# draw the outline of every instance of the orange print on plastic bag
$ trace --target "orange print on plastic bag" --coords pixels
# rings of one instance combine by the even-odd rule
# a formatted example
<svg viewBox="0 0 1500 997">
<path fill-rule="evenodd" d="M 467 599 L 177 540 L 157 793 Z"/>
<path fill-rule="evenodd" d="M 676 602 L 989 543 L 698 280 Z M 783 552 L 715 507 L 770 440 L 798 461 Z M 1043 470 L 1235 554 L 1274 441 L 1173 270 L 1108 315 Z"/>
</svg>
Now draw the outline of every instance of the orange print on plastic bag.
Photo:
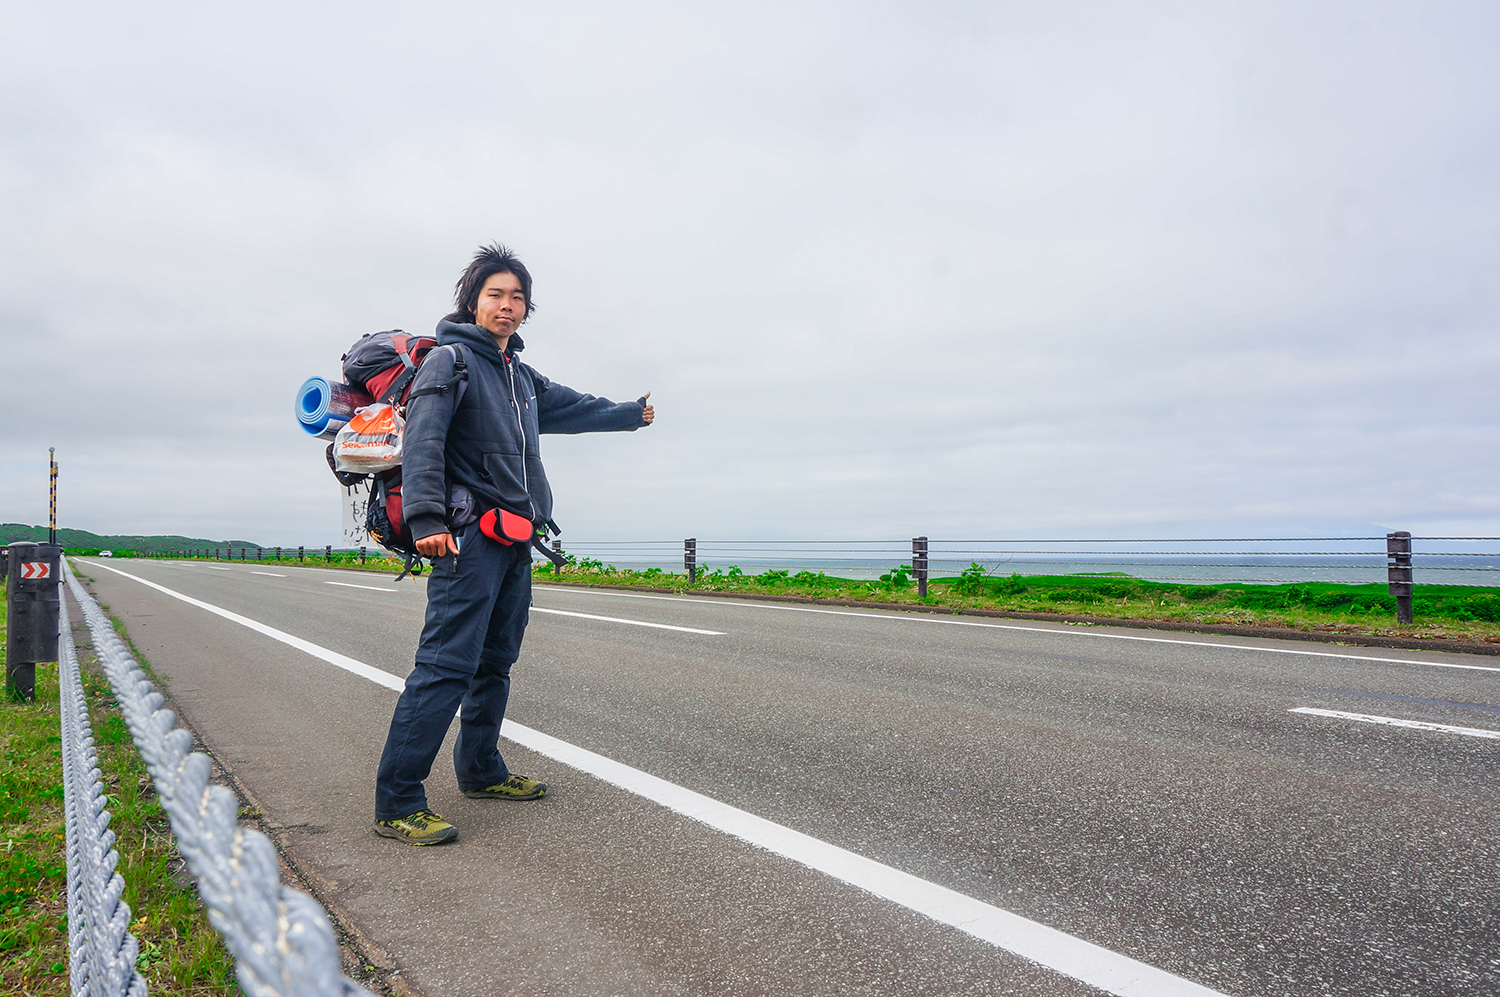
<svg viewBox="0 0 1500 997">
<path fill-rule="evenodd" d="M 390 404 L 378 403 L 358 409 L 348 423 L 338 433 L 333 446 L 336 470 L 360 473 L 371 473 L 396 467 L 401 464 L 404 421 Z"/>
</svg>

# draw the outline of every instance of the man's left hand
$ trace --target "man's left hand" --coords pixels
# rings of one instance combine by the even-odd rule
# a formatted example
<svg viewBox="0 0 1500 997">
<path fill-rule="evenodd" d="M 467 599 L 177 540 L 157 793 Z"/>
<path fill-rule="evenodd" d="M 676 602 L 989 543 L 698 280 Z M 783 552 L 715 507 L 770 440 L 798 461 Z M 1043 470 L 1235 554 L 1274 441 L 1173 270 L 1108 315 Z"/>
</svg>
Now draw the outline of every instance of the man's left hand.
<svg viewBox="0 0 1500 997">
<path fill-rule="evenodd" d="M 654 408 L 649 402 L 650 392 L 648 391 L 642 396 L 642 401 L 646 402 L 642 416 L 643 422 L 647 425 L 653 424 L 654 418 Z"/>
</svg>

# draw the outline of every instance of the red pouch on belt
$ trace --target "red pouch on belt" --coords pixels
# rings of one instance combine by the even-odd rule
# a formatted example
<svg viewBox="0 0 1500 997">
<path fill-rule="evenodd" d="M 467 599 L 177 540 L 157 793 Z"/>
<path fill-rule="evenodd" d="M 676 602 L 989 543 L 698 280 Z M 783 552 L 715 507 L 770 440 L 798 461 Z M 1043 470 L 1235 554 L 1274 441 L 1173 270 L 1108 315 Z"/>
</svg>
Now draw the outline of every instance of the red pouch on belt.
<svg viewBox="0 0 1500 997">
<path fill-rule="evenodd" d="M 530 520 L 503 509 L 491 509 L 483 514 L 478 521 L 481 532 L 502 545 L 509 545 L 513 543 L 530 543 L 534 535 L 534 526 Z"/>
</svg>

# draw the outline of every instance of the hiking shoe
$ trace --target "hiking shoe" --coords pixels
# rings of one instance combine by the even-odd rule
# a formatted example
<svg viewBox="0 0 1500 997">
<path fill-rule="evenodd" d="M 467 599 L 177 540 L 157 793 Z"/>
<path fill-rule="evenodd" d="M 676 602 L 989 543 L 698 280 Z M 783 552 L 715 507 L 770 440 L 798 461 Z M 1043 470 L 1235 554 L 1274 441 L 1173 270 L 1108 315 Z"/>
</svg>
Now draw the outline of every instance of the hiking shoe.
<svg viewBox="0 0 1500 997">
<path fill-rule="evenodd" d="M 538 799 L 546 795 L 548 788 L 546 784 L 535 780 L 512 774 L 502 783 L 480 789 L 463 790 L 464 795 L 471 798 L 495 798 L 522 801 Z"/>
<path fill-rule="evenodd" d="M 404 817 L 388 821 L 377 820 L 373 828 L 377 834 L 399 840 L 412 845 L 428 845 L 444 843 L 456 839 L 459 831 L 428 808 Z"/>
</svg>

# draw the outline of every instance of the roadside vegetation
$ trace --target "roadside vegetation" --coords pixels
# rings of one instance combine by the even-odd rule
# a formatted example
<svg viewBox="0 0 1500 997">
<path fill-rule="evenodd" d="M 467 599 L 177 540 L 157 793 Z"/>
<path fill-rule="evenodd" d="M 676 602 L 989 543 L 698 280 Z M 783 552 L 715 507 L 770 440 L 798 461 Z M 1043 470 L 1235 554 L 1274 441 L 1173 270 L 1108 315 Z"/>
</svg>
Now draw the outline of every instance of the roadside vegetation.
<svg viewBox="0 0 1500 997">
<path fill-rule="evenodd" d="M 39 664 L 36 670 L 37 700 L 29 704 L 0 701 L 0 916 L 0 994 L 69 995 L 65 838 L 57 664 Z M 100 767 L 125 886 L 123 898 L 132 910 L 131 931 L 141 943 L 137 965 L 152 994 L 197 995 L 237 994 L 231 960 L 198 899 L 175 848 L 165 813 L 159 808 L 150 779 L 102 673 L 85 666 L 83 674 Z M 0 643 L 3 647 L 4 600 L 0 599 Z"/>
<path fill-rule="evenodd" d="M 1054 575 L 994 574 L 976 562 L 958 576 L 930 579 L 927 598 L 918 597 L 910 564 L 896 565 L 874 580 L 849 579 L 806 570 L 768 569 L 752 575 L 735 566 L 700 571 L 691 585 L 685 573 L 619 568 L 596 559 L 571 557 L 561 572 L 545 561 L 533 566 L 536 580 L 554 583 L 616 585 L 662 589 L 790 596 L 839 601 L 917 605 L 990 611 L 1295 630 L 1500 643 L 1500 589 L 1417 584 L 1414 591 L 1413 624 L 1402 627 L 1395 622 L 1395 601 L 1384 584 L 1358 585 L 1314 582 L 1273 585 L 1230 583 L 1197 585 L 1150 582 L 1119 572 Z M 362 560 L 358 552 L 334 552 L 330 561 L 321 550 L 305 552 L 302 560 L 285 550 L 279 562 L 265 550 L 259 564 L 357 569 L 398 574 L 403 562 L 374 549 Z M 252 547 L 245 563 L 257 563 Z"/>
<path fill-rule="evenodd" d="M 559 573 L 545 563 L 534 568 L 537 581 L 570 584 L 598 584 L 807 597 L 817 599 L 1117 619 L 1142 620 L 1458 640 L 1500 642 L 1500 590 L 1462 586 L 1416 585 L 1412 625 L 1397 626 L 1395 601 L 1383 584 L 1355 585 L 1329 583 L 1192 585 L 1149 582 L 1119 572 L 1065 575 L 994 575 L 977 563 L 958 576 L 930 580 L 927 597 L 921 599 L 909 564 L 899 565 L 873 580 L 845 579 L 818 572 L 770 569 L 751 576 L 735 566 L 698 572 L 696 583 L 689 584 L 687 576 L 657 569 L 629 570 L 585 558 L 574 560 Z"/>
</svg>

